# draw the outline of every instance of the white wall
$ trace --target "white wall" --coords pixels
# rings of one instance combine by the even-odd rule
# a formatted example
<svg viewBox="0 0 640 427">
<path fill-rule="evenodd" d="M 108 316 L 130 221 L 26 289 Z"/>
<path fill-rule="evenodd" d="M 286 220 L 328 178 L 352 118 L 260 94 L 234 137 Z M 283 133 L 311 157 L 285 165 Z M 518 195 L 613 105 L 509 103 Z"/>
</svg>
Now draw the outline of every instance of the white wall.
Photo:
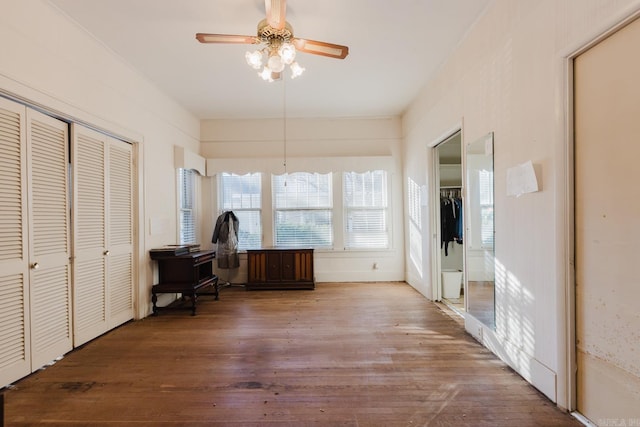
<svg viewBox="0 0 640 427">
<path fill-rule="evenodd" d="M 463 145 L 491 131 L 495 131 L 495 201 L 497 284 L 496 294 L 497 330 L 493 332 L 477 324 L 471 332 L 549 397 L 563 407 L 569 406 L 566 321 L 568 284 L 567 279 L 567 184 L 567 62 L 565 58 L 638 9 L 640 2 L 636 0 L 548 0 L 530 1 L 496 0 L 471 30 L 465 40 L 443 66 L 437 76 L 425 86 L 403 118 L 405 141 L 403 154 L 405 178 L 433 188 L 427 167 L 433 164 L 428 146 L 458 123 L 463 123 Z M 506 197 L 506 169 L 529 160 L 534 161 L 542 191 L 517 198 Z M 430 297 L 430 257 L 433 250 L 427 246 L 423 252 L 422 276 L 407 259 L 407 277 L 410 284 L 424 294 Z M 429 242 L 431 218 L 425 214 L 423 238 Z"/>
<path fill-rule="evenodd" d="M 335 119 L 289 119 L 287 121 L 287 157 L 288 171 L 297 164 L 311 164 L 310 168 L 323 168 L 332 163 L 345 170 L 366 171 L 369 165 L 378 165 L 377 159 L 385 159 L 384 163 L 389 165 L 391 221 L 393 226 L 391 249 L 382 251 L 345 251 L 337 240 L 334 250 L 315 250 L 315 274 L 317 282 L 360 281 L 404 281 L 404 240 L 402 201 L 402 181 L 400 157 L 401 127 L 399 118 Z M 200 155 L 209 159 L 246 159 L 243 173 L 260 171 L 251 169 L 252 160 L 265 171 L 274 169 L 266 164 L 282 165 L 284 150 L 283 136 L 284 132 L 283 119 L 268 119 L 264 120 L 206 120 L 202 122 L 201 137 L 202 142 Z M 210 238 L 216 216 L 215 178 L 207 178 L 209 211 L 204 213 L 205 219 L 203 239 Z M 231 282 L 246 282 L 246 258 L 241 255 L 241 268 L 230 275 Z M 263 221 L 265 246 L 269 246 L 271 233 L 268 216 Z M 334 218 L 335 229 L 341 225 L 341 218 Z M 228 271 L 219 273 L 224 280 L 227 276 Z M 226 172 L 241 172 L 234 169 Z M 275 173 L 285 172 L 283 168 Z M 372 268 L 375 261 L 377 268 Z"/>
<path fill-rule="evenodd" d="M 93 39 L 45 1 L 4 0 L 0 17 L 0 91 L 65 117 L 84 122 L 136 143 L 139 161 L 138 177 L 140 181 L 139 212 L 138 216 L 141 237 L 139 241 L 138 304 L 137 311 L 139 318 L 149 313 L 150 288 L 153 278 L 153 265 L 147 255 L 149 248 L 176 242 L 175 173 L 173 162 L 173 145 L 181 145 L 197 152 L 199 144 L 199 121 L 158 90 L 141 75 Z"/>
</svg>

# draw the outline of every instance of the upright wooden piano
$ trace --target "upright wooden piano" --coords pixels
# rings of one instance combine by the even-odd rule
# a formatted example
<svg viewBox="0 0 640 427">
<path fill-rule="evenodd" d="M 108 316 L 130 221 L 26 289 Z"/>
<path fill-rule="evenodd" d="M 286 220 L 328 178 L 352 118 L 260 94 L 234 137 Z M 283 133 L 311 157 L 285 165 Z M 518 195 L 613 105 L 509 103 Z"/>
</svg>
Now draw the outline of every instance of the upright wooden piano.
<svg viewBox="0 0 640 427">
<path fill-rule="evenodd" d="M 215 301 L 219 299 L 218 277 L 213 272 L 213 261 L 215 257 L 215 251 L 202 251 L 182 253 L 174 251 L 160 250 L 150 250 L 150 257 L 158 262 L 159 276 L 159 283 L 152 286 L 153 315 L 157 315 L 159 309 L 167 307 L 157 307 L 157 294 L 164 293 L 179 293 L 191 300 L 191 314 L 195 316 L 197 298 L 201 295 L 214 295 Z"/>
</svg>

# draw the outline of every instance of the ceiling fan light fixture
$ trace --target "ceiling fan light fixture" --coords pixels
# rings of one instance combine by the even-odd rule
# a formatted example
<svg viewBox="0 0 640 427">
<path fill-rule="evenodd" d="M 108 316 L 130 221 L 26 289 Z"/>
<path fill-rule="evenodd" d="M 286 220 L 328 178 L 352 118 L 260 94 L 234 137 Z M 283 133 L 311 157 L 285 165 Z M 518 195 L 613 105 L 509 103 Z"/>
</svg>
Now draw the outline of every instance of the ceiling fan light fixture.
<svg viewBox="0 0 640 427">
<path fill-rule="evenodd" d="M 283 71 L 285 67 L 285 63 L 281 57 L 277 54 L 272 54 L 274 55 L 269 56 L 267 63 L 268 68 L 272 71 L 278 73 Z"/>
<path fill-rule="evenodd" d="M 288 42 L 284 42 L 286 43 L 282 43 L 278 50 L 278 53 L 284 63 L 288 65 L 292 64 L 294 60 L 296 55 L 296 51 L 294 45 Z"/>
<path fill-rule="evenodd" d="M 305 68 L 301 66 L 296 62 L 290 63 L 291 77 L 293 79 L 302 75 L 305 70 Z"/>
<path fill-rule="evenodd" d="M 258 45 L 259 49 L 252 52 L 246 52 L 245 58 L 249 66 L 258 71 L 258 75 L 266 81 L 282 80 L 281 74 L 288 64 L 291 70 L 291 78 L 299 77 L 306 69 L 294 62 L 297 52 L 300 52 L 340 59 L 344 59 L 349 53 L 348 46 L 307 39 L 303 39 L 294 37 L 293 29 L 286 19 L 286 0 L 265 0 L 266 17 L 258 23 L 256 36 L 223 34 L 196 33 L 196 39 L 201 43 L 230 43 L 235 44 Z"/>
<path fill-rule="evenodd" d="M 252 52 L 247 51 L 245 55 L 246 60 L 248 65 L 257 70 L 261 68 L 262 66 L 262 52 L 258 50 L 256 50 Z"/>
<path fill-rule="evenodd" d="M 273 82 L 272 73 L 272 71 L 266 66 L 265 66 L 262 71 L 257 74 L 264 80 L 269 82 Z"/>
</svg>

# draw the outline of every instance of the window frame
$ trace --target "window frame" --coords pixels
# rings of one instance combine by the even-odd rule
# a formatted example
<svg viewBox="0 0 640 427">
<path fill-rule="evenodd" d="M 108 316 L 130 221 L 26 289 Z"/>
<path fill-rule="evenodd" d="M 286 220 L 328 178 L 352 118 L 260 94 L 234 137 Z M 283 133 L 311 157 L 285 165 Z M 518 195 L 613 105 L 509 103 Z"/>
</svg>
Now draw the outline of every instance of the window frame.
<svg viewBox="0 0 640 427">
<path fill-rule="evenodd" d="M 378 251 L 391 249 L 391 216 L 389 206 L 390 183 L 389 172 L 383 169 L 374 169 L 362 172 L 350 171 L 344 171 L 341 176 L 342 182 L 342 199 L 344 222 L 342 229 L 343 235 L 343 245 L 345 251 Z M 375 233 L 383 233 L 386 240 L 383 246 L 354 245 L 349 242 L 352 240 L 349 236 L 354 235 L 354 231 L 349 231 L 350 223 L 350 213 L 356 211 L 373 211 L 381 212 L 383 221 L 384 231 L 374 230 L 361 231 L 360 234 L 372 235 Z M 360 205 L 354 204 L 349 205 L 347 190 L 347 175 L 354 175 L 363 177 L 363 181 L 368 173 L 372 179 L 371 183 L 373 188 L 376 179 L 373 175 L 377 173 L 382 173 L 382 183 L 380 189 L 383 194 L 381 196 L 381 205 L 377 206 L 373 203 Z M 360 193 L 362 200 L 368 199 Z"/>
<path fill-rule="evenodd" d="M 262 247 L 263 237 L 264 237 L 263 222 L 264 217 L 263 212 L 264 195 L 263 176 L 263 172 L 251 172 L 244 174 L 240 174 L 229 172 L 222 172 L 218 174 L 218 215 L 230 210 L 234 212 L 239 219 L 239 228 L 238 233 L 239 237 L 238 242 L 238 251 L 245 251 L 248 249 L 258 249 Z M 257 207 L 244 208 L 231 205 L 225 205 L 225 192 L 224 188 L 225 182 L 225 178 L 230 177 L 237 177 L 241 178 L 249 176 L 251 178 L 256 178 L 260 189 L 259 196 L 260 199 Z M 257 244 L 251 245 L 244 245 L 245 239 L 240 238 L 241 231 L 246 222 L 241 219 L 243 212 L 257 212 L 259 229 Z"/>
<path fill-rule="evenodd" d="M 177 179 L 177 232 L 177 236 L 178 244 L 182 245 L 187 244 L 198 244 L 198 234 L 199 230 L 198 223 L 198 203 L 196 195 L 198 186 L 196 177 L 198 174 L 195 169 L 178 168 L 176 173 Z M 191 218 L 191 222 L 192 230 L 191 234 L 192 240 L 190 241 L 185 239 L 187 233 L 185 229 L 188 225 L 188 221 L 185 221 L 185 218 Z M 188 202 L 189 199 L 191 202 L 190 206 L 186 206 Z"/>
<path fill-rule="evenodd" d="M 301 171 L 299 172 L 280 174 L 271 174 L 272 216 L 273 214 L 272 229 L 273 246 L 278 247 L 307 247 L 316 249 L 333 250 L 335 243 L 335 222 L 334 220 L 335 208 L 333 200 L 334 196 L 333 173 L 329 172 L 326 173 Z M 278 222 L 279 212 L 285 213 L 300 212 L 301 214 L 315 212 L 319 213 L 324 212 L 328 212 L 328 221 L 329 225 L 327 234 L 328 244 L 318 244 L 311 242 L 303 244 L 298 244 L 283 242 L 278 243 Z M 317 176 L 326 177 L 326 183 L 328 187 L 327 205 L 323 206 L 305 206 L 302 204 L 295 206 L 278 207 L 278 197 L 276 191 L 279 188 L 287 188 L 287 180 L 292 180 L 297 174 L 302 174 L 308 176 Z M 282 186 L 276 186 L 276 180 L 281 179 L 281 176 L 284 181 Z M 309 179 L 306 183 L 309 184 Z"/>
<path fill-rule="evenodd" d="M 396 232 L 402 233 L 402 226 L 398 222 L 396 209 L 401 209 L 402 205 L 401 193 L 402 189 L 399 182 L 395 180 L 399 172 L 393 156 L 379 155 L 381 156 L 347 156 L 291 157 L 284 169 L 281 159 L 273 157 L 216 158 L 207 160 L 207 175 L 215 177 L 216 182 L 221 173 L 228 172 L 239 174 L 255 173 L 260 172 L 262 176 L 262 213 L 261 218 L 263 247 L 273 247 L 275 242 L 275 210 L 273 204 L 273 191 L 272 174 L 280 175 L 286 172 L 302 172 L 324 174 L 331 172 L 332 198 L 331 221 L 332 245 L 313 248 L 318 253 L 336 254 L 343 253 L 352 256 L 371 256 L 365 254 L 375 252 L 382 254 L 397 251 Z M 344 218 L 342 173 L 356 170 L 357 173 L 369 170 L 382 170 L 387 173 L 388 199 L 388 220 L 389 244 L 387 249 L 353 249 L 348 251 L 344 250 Z M 217 184 L 212 186 L 211 213 L 212 221 L 216 219 L 216 212 L 220 211 L 218 192 L 220 188 Z"/>
</svg>

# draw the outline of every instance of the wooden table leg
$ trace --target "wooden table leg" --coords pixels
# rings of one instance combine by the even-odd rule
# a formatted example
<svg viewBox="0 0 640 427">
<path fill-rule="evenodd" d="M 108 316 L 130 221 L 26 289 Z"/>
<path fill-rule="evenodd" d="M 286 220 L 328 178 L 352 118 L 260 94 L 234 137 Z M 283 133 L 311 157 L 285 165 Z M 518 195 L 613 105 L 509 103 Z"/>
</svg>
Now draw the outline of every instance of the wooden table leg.
<svg viewBox="0 0 640 427">
<path fill-rule="evenodd" d="M 197 294 L 195 290 L 191 293 L 192 311 L 191 315 L 194 316 L 196 315 L 196 308 Z"/>
<path fill-rule="evenodd" d="M 156 293 L 152 293 L 153 312 L 153 316 L 157 316 L 158 312 L 158 309 L 156 304 L 157 302 L 157 295 Z"/>
</svg>

